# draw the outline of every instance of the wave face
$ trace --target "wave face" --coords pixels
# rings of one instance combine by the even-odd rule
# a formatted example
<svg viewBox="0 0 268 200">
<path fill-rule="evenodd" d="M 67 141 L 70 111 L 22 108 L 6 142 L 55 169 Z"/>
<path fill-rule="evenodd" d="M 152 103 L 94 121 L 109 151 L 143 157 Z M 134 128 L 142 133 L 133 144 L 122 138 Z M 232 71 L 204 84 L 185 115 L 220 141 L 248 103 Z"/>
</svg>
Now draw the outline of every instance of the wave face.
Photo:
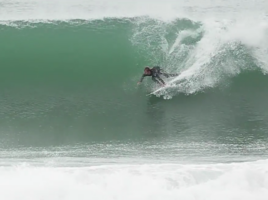
<svg viewBox="0 0 268 200">
<path fill-rule="evenodd" d="M 0 198 L 9 200 L 24 196 L 28 199 L 78 199 L 127 199 L 229 199 L 262 200 L 268 197 L 267 187 L 268 99 L 267 80 L 268 62 L 268 1 L 239 0 L 227 2 L 221 1 L 176 1 L 170 0 L 148 1 L 118 0 L 113 1 L 59 0 L 38 1 L 34 0 L 0 0 L 0 138 L 0 183 L 5 189 L 0 194 Z M 145 96 L 157 87 L 150 78 L 145 78 L 141 86 L 136 86 L 145 66 L 160 66 L 169 73 L 180 73 L 173 87 L 155 95 Z M 142 192 L 137 193 L 137 188 L 143 188 Z"/>
<path fill-rule="evenodd" d="M 144 137 L 144 132 L 164 134 L 181 132 L 182 124 L 189 124 L 193 132 L 221 132 L 220 125 L 226 124 L 223 132 L 234 132 L 234 120 L 227 116 L 241 118 L 241 121 L 255 121 L 250 129 L 245 124 L 239 123 L 238 133 L 242 130 L 251 134 L 260 127 L 266 131 L 267 105 L 268 94 L 266 89 L 267 81 L 267 36 L 268 26 L 265 1 L 255 5 L 253 1 L 244 2 L 242 7 L 239 1 L 226 4 L 219 1 L 212 4 L 205 1 L 201 3 L 193 2 L 184 3 L 171 1 L 154 3 L 150 1 L 144 3 L 137 1 L 114 2 L 104 1 L 45 1 L 25 1 L 0 1 L 1 45 L 0 53 L 1 65 L 0 86 L 2 94 L 0 98 L 2 123 L 1 132 L 5 139 L 3 144 L 14 143 L 14 138 L 20 138 L 16 144 L 33 140 L 38 142 L 40 137 L 50 145 L 52 139 L 45 139 L 42 135 L 51 138 L 58 134 L 58 143 L 62 143 L 63 132 L 68 145 L 70 141 L 99 140 Z M 180 73 L 175 86 L 156 96 L 145 97 L 155 87 L 150 79 L 146 77 L 141 87 L 136 87 L 136 82 L 140 79 L 143 69 L 147 65 L 158 65 L 168 72 Z M 201 124 L 209 124 L 200 130 Z M 188 128 L 184 134 L 190 134 Z M 162 99 L 172 99 L 167 102 Z M 146 8 L 151 5 L 151 9 Z"/>
</svg>

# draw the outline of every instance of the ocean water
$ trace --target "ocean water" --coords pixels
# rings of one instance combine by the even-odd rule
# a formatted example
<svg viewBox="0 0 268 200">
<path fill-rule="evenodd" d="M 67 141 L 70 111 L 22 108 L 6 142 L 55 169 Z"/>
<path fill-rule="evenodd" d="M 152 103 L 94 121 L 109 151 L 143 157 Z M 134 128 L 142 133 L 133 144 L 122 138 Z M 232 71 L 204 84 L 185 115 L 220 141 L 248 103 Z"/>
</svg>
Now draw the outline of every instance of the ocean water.
<svg viewBox="0 0 268 200">
<path fill-rule="evenodd" d="M 126 0 L 46 0 L 0 0 L 0 196 L 0 200 L 89 200 L 227 200 L 266 200 L 268 196 L 268 45 L 268 1 L 242 0 L 227 1 L 189 0 L 160 0 L 156 1 Z M 155 95 L 145 96 L 157 87 L 150 78 L 146 77 L 141 85 L 137 86 L 145 66 L 157 66 L 170 73 L 179 73 L 174 86 Z"/>
</svg>

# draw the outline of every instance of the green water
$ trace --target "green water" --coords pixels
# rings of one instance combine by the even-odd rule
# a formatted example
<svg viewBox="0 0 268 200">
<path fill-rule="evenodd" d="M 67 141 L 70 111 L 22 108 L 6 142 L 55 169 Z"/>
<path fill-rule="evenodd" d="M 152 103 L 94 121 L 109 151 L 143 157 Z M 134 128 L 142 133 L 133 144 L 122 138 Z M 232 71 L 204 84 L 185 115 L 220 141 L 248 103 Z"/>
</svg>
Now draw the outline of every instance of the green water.
<svg viewBox="0 0 268 200">
<path fill-rule="evenodd" d="M 166 56 L 165 51 L 159 48 L 159 35 L 164 26 L 166 39 L 171 43 L 175 41 L 174 31 L 188 29 L 197 30 L 197 36 L 184 39 L 184 46 L 189 48 L 183 55 L 189 55 L 194 47 L 202 38 L 203 33 L 198 30 L 199 26 L 187 21 L 177 21 L 171 24 L 156 25 L 155 21 L 146 22 L 159 31 L 147 40 L 148 44 L 141 39 L 145 34 L 136 30 L 144 28 L 129 20 L 105 20 L 91 22 L 77 21 L 67 23 L 57 22 L 50 24 L 26 24 L 22 22 L 18 22 L 16 27 L 2 25 L 0 40 L 1 45 L 0 54 L 1 65 L 0 84 L 0 113 L 1 119 L 0 124 L 1 144 L 3 148 L 64 146 L 73 145 L 84 145 L 109 142 L 122 144 L 127 143 L 140 146 L 162 144 L 166 146 L 177 144 L 187 144 L 200 143 L 204 147 L 210 143 L 214 145 L 241 145 L 241 148 L 251 148 L 256 144 L 252 151 L 256 155 L 267 154 L 267 149 L 259 150 L 257 146 L 262 146 L 267 142 L 268 122 L 268 103 L 267 77 L 262 74 L 245 50 L 236 56 L 238 60 L 242 58 L 250 70 L 245 70 L 233 77 L 227 77 L 218 82 L 214 87 L 202 87 L 191 94 L 183 91 L 192 84 L 181 85 L 182 92 L 172 93 L 172 99 L 154 96 L 146 96 L 154 86 L 149 78 L 145 78 L 141 86 L 136 85 L 142 74 L 144 66 L 159 65 L 169 71 L 180 71 L 187 57 L 172 55 Z M 223 64 L 227 56 L 233 60 L 232 53 L 228 53 L 221 57 Z M 215 154 L 220 153 L 215 150 Z"/>
</svg>

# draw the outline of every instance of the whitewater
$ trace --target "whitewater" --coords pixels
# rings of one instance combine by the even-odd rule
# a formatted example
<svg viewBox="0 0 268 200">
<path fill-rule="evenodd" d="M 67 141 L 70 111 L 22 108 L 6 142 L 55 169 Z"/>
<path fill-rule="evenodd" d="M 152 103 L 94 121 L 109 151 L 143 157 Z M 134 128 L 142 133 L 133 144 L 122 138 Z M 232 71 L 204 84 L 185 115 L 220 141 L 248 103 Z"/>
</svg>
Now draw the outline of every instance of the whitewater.
<svg viewBox="0 0 268 200">
<path fill-rule="evenodd" d="M 109 200 L 115 199 L 120 200 L 176 200 L 266 200 L 268 196 L 268 92 L 267 88 L 268 56 L 268 1 L 242 0 L 227 1 L 219 0 L 156 0 L 113 0 L 0 0 L 0 147 L 0 200 L 26 199 L 31 200 L 72 200 L 76 199 Z M 139 87 L 137 83 L 146 65 L 161 65 L 167 72 L 181 73 L 175 80 L 175 86 L 154 96 L 146 97 L 155 87 L 147 77 Z"/>
<path fill-rule="evenodd" d="M 267 198 L 268 193 L 267 189 L 268 185 L 267 166 L 267 161 L 259 161 L 253 163 L 233 164 L 201 165 L 184 165 L 166 164 L 150 165 L 146 164 L 138 165 L 107 165 L 76 168 L 56 168 L 42 167 L 38 168 L 27 166 L 15 166 L 11 168 L 2 167 L 1 172 L 1 199 L 69 199 L 153 199 L 203 199 L 254 199 L 263 200 Z"/>
</svg>

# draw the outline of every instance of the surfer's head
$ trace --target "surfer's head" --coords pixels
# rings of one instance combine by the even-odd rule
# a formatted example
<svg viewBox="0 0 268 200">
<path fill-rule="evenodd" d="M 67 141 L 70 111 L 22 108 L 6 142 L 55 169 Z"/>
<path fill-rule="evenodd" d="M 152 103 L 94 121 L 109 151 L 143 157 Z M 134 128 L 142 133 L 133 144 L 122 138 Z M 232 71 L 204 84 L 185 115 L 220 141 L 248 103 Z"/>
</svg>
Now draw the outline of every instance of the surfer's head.
<svg viewBox="0 0 268 200">
<path fill-rule="evenodd" d="M 149 67 L 145 67 L 144 69 L 144 73 L 147 74 L 151 74 L 151 71 Z"/>
</svg>

